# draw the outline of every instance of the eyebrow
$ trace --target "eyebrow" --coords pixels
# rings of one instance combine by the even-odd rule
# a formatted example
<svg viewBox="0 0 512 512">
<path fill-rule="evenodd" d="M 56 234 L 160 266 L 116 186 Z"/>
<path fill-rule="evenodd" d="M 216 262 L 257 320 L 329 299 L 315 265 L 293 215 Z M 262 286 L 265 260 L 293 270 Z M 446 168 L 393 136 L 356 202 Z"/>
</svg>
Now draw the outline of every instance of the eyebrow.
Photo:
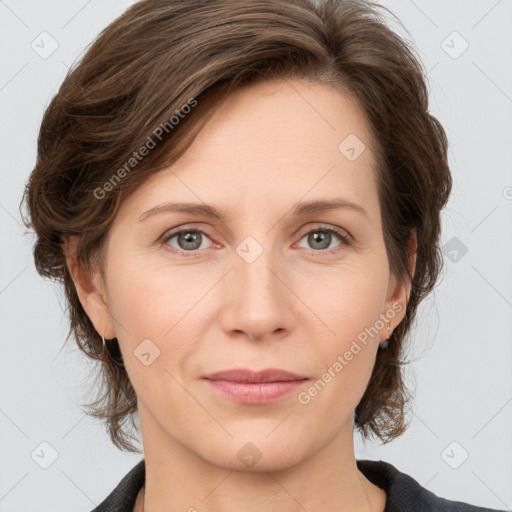
<svg viewBox="0 0 512 512">
<path fill-rule="evenodd" d="M 141 222 L 154 215 L 166 212 L 174 212 L 183 213 L 194 216 L 198 216 L 215 217 L 224 221 L 227 217 L 226 213 L 222 210 L 206 204 L 192 203 L 163 203 L 148 210 L 141 215 L 138 222 Z M 363 207 L 355 203 L 339 198 L 298 203 L 292 210 L 292 215 L 297 216 L 305 216 L 314 213 L 342 208 L 348 208 L 360 213 L 369 219 L 369 215 Z"/>
</svg>

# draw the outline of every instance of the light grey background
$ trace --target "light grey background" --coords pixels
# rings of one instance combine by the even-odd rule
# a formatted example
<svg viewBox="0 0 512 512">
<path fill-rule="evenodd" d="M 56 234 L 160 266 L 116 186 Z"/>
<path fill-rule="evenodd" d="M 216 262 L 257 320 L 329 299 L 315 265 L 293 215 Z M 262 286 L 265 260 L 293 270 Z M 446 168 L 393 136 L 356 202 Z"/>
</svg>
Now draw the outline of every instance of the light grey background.
<svg viewBox="0 0 512 512">
<path fill-rule="evenodd" d="M 449 137 L 454 189 L 443 219 L 443 242 L 446 246 L 446 275 L 434 294 L 423 304 L 413 337 L 414 347 L 408 381 L 417 393 L 408 434 L 386 446 L 356 440 L 356 457 L 387 460 L 440 496 L 494 508 L 512 510 L 512 190 L 512 2 L 491 0 L 389 0 L 382 2 L 398 16 L 409 31 L 428 72 L 431 92 L 431 110 L 443 124 Z M 18 210 L 24 184 L 35 162 L 37 133 L 43 112 L 69 67 L 101 30 L 133 2 L 128 0 L 70 0 L 66 1 L 0 0 L 0 46 L 1 160 L 0 219 L 2 234 L 0 277 L 1 366 L 0 449 L 0 512 L 89 511 L 100 502 L 142 456 L 122 453 L 112 446 L 100 424 L 86 417 L 77 405 L 87 398 L 90 367 L 71 345 L 62 349 L 68 327 L 61 290 L 35 273 L 31 251 L 32 237 L 24 234 Z M 44 59 L 30 47 L 32 42 L 48 52 L 53 41 L 40 35 L 45 30 L 59 45 L 53 54 Z M 59 456 L 46 470 L 39 465 L 51 462 L 52 448 Z"/>
</svg>

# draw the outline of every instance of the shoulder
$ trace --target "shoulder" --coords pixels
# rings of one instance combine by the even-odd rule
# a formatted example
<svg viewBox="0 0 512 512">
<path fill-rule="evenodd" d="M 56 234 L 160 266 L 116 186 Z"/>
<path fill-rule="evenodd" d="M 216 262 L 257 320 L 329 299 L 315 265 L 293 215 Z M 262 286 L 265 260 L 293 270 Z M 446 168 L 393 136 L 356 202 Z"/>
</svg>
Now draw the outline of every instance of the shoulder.
<svg viewBox="0 0 512 512">
<path fill-rule="evenodd" d="M 132 512 L 135 505 L 136 499 L 139 492 L 145 482 L 145 460 L 142 459 L 127 473 L 111 493 L 95 508 L 90 512 Z"/>
<path fill-rule="evenodd" d="M 439 497 L 419 484 L 414 478 L 400 471 L 393 465 L 384 461 L 366 460 L 357 460 L 358 469 L 373 483 L 386 491 L 387 497 L 385 512 L 410 512 L 414 511 L 431 512 L 505 512 L 494 509 L 485 508 L 458 501 L 454 501 Z"/>
</svg>

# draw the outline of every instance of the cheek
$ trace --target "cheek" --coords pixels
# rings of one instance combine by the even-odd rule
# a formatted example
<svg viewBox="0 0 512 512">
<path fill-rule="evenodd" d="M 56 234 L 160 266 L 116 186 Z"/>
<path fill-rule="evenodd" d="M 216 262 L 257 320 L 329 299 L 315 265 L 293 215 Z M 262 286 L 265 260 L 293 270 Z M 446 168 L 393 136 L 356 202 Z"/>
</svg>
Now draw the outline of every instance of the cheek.
<svg viewBox="0 0 512 512">
<path fill-rule="evenodd" d="M 212 306 L 208 302 L 212 298 L 204 295 L 219 280 L 210 274 L 210 278 L 200 279 L 192 267 L 171 268 L 171 266 L 151 265 L 146 258 L 136 256 L 132 259 L 127 258 L 112 265 L 108 274 L 110 308 L 115 324 L 124 363 L 138 395 L 146 397 L 154 393 L 155 386 L 161 387 L 156 382 L 165 382 L 167 386 L 172 386 L 174 382 L 166 371 L 180 374 L 192 354 L 199 349 L 204 335 L 204 326 L 212 323 L 213 319 L 206 314 Z M 176 395 L 174 387 L 172 392 Z"/>
<path fill-rule="evenodd" d="M 318 384 L 311 391 L 311 396 L 324 395 L 317 404 L 330 402 L 326 410 L 346 411 L 355 408 L 364 393 L 373 369 L 380 336 L 384 325 L 380 317 L 386 297 L 387 283 L 387 271 L 383 267 L 381 272 L 370 271 L 339 274 L 339 279 L 331 281 L 324 294 L 316 294 L 311 309 L 321 311 L 321 318 L 329 330 L 329 336 L 322 336 L 322 341 L 315 347 L 321 364 Z"/>
<path fill-rule="evenodd" d="M 150 257 L 145 262 L 143 257 L 136 257 L 131 261 L 127 260 L 121 261 L 109 272 L 109 288 L 111 292 L 111 311 L 116 321 L 122 326 L 119 331 L 120 336 L 126 336 L 127 331 L 134 337 L 149 337 L 162 338 L 194 305 L 205 292 L 207 284 L 197 277 L 197 273 L 187 269 L 156 266 L 151 264 Z"/>
<path fill-rule="evenodd" d="M 389 276 L 385 267 L 380 261 L 376 261 L 374 265 L 365 265 L 353 266 L 347 270 L 343 268 L 332 274 L 324 282 L 323 288 L 317 290 L 313 296 L 310 308 L 320 312 L 320 316 L 330 329 L 332 338 L 338 341 L 343 349 L 343 343 L 360 335 L 364 338 L 364 333 L 368 331 L 377 321 L 385 303 Z M 373 328 L 368 336 L 369 342 L 375 332 Z"/>
<path fill-rule="evenodd" d="M 378 347 L 378 336 L 371 338 L 371 330 L 365 326 L 372 326 L 375 322 L 375 316 L 368 313 L 359 318 L 353 317 L 348 319 L 340 317 L 335 325 L 337 334 L 335 341 L 325 339 L 316 346 L 316 354 L 320 363 L 318 367 L 318 372 L 311 384 L 297 399 L 308 416 L 317 420 L 321 418 L 324 423 L 333 427 L 343 424 L 347 421 L 360 401 L 367 387 L 375 362 L 376 354 Z"/>
</svg>

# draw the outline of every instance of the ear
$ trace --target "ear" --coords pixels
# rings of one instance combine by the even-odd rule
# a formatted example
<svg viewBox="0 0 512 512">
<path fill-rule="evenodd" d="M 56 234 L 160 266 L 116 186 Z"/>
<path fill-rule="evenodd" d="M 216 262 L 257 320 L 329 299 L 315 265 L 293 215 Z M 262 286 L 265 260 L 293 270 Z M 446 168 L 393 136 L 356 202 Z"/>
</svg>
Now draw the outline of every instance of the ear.
<svg viewBox="0 0 512 512">
<path fill-rule="evenodd" d="M 76 235 L 63 236 L 64 242 L 63 248 L 69 272 L 73 280 L 80 301 L 87 314 L 100 336 L 104 336 L 105 339 L 111 339 L 116 337 L 113 320 L 109 310 L 105 284 L 98 268 L 91 276 L 77 258 L 77 249 L 80 236 Z"/>
<path fill-rule="evenodd" d="M 391 276 L 388 291 L 388 295 L 383 313 L 388 318 L 391 325 L 391 332 L 398 326 L 405 316 L 406 308 L 410 294 L 412 283 L 408 280 L 399 282 L 394 276 Z M 412 276 L 414 277 L 416 264 L 417 242 L 417 233 L 415 228 L 412 228 L 408 243 L 408 265 Z M 387 328 L 387 321 L 382 339 L 388 339 Z M 395 315 L 385 313 L 391 311 L 396 311 Z"/>
</svg>

